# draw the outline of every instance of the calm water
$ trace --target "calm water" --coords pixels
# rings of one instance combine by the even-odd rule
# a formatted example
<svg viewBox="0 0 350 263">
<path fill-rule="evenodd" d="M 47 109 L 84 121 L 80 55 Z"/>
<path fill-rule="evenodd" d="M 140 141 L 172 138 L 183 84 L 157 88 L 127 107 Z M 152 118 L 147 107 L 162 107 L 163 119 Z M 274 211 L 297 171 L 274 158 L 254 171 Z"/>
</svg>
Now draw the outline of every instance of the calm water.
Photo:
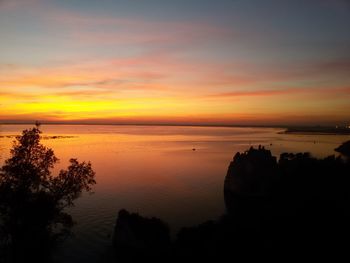
<svg viewBox="0 0 350 263">
<path fill-rule="evenodd" d="M 277 155 L 284 151 L 293 152 L 310 151 L 314 156 L 321 157 L 336 153 L 332 150 L 341 143 L 350 139 L 350 136 L 320 135 L 293 135 L 277 134 L 282 129 L 264 128 L 241 128 L 125 126 L 65 125 L 42 125 L 43 135 L 62 136 L 55 139 L 46 139 L 42 141 L 47 146 L 53 148 L 60 161 L 55 170 L 66 167 L 70 158 L 77 158 L 81 161 L 91 161 L 96 172 L 96 184 L 93 195 L 85 195 L 76 202 L 76 206 L 70 210 L 77 224 L 74 228 L 74 236 L 68 240 L 56 251 L 55 256 L 58 262 L 97 262 L 109 257 L 111 250 L 111 242 L 114 225 L 118 211 L 122 208 L 148 216 L 156 216 L 168 222 L 174 234 L 181 227 L 200 223 L 209 219 L 215 219 L 224 212 L 223 191 L 223 184 L 229 162 L 237 151 L 244 151 L 251 146 L 264 145 Z M 18 135 L 23 129 L 31 127 L 27 125 L 2 125 L 0 129 L 0 166 L 9 155 L 14 135 Z"/>
</svg>

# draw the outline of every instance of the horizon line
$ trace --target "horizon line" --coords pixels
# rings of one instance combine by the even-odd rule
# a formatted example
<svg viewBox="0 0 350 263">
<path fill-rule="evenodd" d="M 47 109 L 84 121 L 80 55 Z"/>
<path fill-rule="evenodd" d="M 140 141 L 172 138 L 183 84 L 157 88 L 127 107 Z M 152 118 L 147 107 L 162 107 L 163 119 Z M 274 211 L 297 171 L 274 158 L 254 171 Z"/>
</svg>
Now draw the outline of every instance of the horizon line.
<svg viewBox="0 0 350 263">
<path fill-rule="evenodd" d="M 312 124 L 314 125 L 296 124 L 291 125 L 285 124 L 229 124 L 217 123 L 219 124 L 211 123 L 149 123 L 145 122 L 139 123 L 134 123 L 102 122 L 103 123 L 95 122 L 82 122 L 76 121 L 78 122 L 50 121 L 44 121 L 46 122 L 37 121 L 42 125 L 87 125 L 118 126 L 172 126 L 177 127 L 175 126 L 182 127 L 233 127 L 245 127 L 278 128 L 303 127 L 335 127 L 332 125 L 321 125 L 323 124 L 318 125 Z M 27 121 L 8 121 L 6 122 L 0 121 L 0 125 L 35 125 L 36 121 L 31 122 Z"/>
</svg>

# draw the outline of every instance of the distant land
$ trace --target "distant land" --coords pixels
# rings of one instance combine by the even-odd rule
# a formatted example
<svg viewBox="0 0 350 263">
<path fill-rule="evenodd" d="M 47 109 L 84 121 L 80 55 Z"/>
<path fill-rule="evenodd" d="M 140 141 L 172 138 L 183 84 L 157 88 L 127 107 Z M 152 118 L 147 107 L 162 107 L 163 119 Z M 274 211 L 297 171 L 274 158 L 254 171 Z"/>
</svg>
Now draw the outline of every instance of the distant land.
<svg viewBox="0 0 350 263">
<path fill-rule="evenodd" d="M 305 135 L 310 134 L 314 134 L 321 135 L 323 134 L 328 135 L 326 134 L 333 135 L 350 135 L 350 130 L 349 126 L 347 127 L 327 127 L 318 126 L 314 127 L 290 127 L 285 131 L 280 133 L 291 134 L 305 134 Z"/>
<path fill-rule="evenodd" d="M 299 126 L 280 124 L 282 125 L 266 124 L 232 124 L 210 123 L 164 123 L 142 122 L 128 123 L 120 122 L 122 123 L 114 122 L 64 122 L 44 121 L 42 122 L 38 121 L 43 125 L 90 125 L 123 126 L 167 126 L 194 127 L 226 127 L 249 128 L 249 127 L 256 128 L 278 128 L 284 130 L 277 133 L 284 134 L 299 134 L 312 135 L 310 134 L 321 135 L 323 134 L 328 135 L 350 135 L 350 126 L 309 126 Z M 30 121 L 16 122 L 1 122 L 0 120 L 0 125 L 31 125 L 35 124 L 35 121 L 31 122 Z"/>
</svg>

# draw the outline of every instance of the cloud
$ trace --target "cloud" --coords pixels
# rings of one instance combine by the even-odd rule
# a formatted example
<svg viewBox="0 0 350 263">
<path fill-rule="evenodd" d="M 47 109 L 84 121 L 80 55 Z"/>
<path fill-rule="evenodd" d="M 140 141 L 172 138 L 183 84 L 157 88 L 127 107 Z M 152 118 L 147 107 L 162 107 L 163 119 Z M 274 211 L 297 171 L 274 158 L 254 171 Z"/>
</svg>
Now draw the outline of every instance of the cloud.
<svg viewBox="0 0 350 263">
<path fill-rule="evenodd" d="M 190 60 L 162 52 L 158 53 L 151 52 L 131 57 L 121 58 L 112 58 L 104 60 L 76 61 L 67 61 L 63 63 L 37 67 L 26 67 L 18 65 L 2 65 L 3 72 L 0 76 L 0 88 L 4 91 L 14 90 L 14 93 L 50 94 L 55 93 L 67 96 L 96 96 L 100 93 L 100 97 L 114 94 L 120 96 L 157 96 L 161 95 L 179 96 L 183 94 L 197 96 L 203 96 L 208 99 L 256 96 L 272 96 L 312 92 L 318 92 L 325 93 L 323 87 L 334 87 L 330 89 L 335 95 L 344 94 L 344 90 L 339 90 L 338 87 L 350 85 L 347 74 L 350 64 L 347 58 L 316 62 L 305 62 L 307 66 L 299 64 L 283 67 L 279 65 L 262 67 L 252 64 L 198 61 Z"/>
<path fill-rule="evenodd" d="M 203 41 L 209 41 L 232 36 L 232 28 L 224 28 L 205 21 L 181 21 L 161 20 L 146 18 L 138 16 L 119 16 L 99 15 L 63 9 L 53 5 L 51 8 L 47 8 L 41 14 L 45 20 L 54 25 L 59 25 L 60 28 L 67 30 L 72 41 L 85 46 L 90 45 L 98 46 L 103 45 L 137 45 L 141 48 L 166 48 L 173 49 L 183 47 L 193 43 L 203 44 Z"/>
<path fill-rule="evenodd" d="M 300 94 L 304 96 L 307 94 L 311 95 L 315 98 L 325 96 L 329 99 L 333 97 L 340 97 L 350 95 L 350 86 L 348 87 L 310 87 L 300 88 L 296 87 L 273 89 L 247 90 L 238 90 L 229 92 L 217 93 L 208 94 L 201 97 L 201 98 L 206 99 L 226 99 L 246 97 L 265 97 L 287 95 L 296 95 Z"/>
<path fill-rule="evenodd" d="M 347 76 L 350 72 L 350 57 L 342 57 L 340 58 L 336 58 L 328 60 L 319 61 L 310 66 L 310 71 L 314 71 L 316 73 L 322 74 L 326 73 L 330 73 L 347 74 Z"/>
<path fill-rule="evenodd" d="M 294 93 L 299 91 L 296 89 L 276 89 L 274 90 L 265 90 L 241 91 L 243 90 L 229 92 L 219 93 L 210 94 L 205 96 L 204 98 L 225 98 L 240 97 L 244 97 L 249 96 L 247 97 L 256 96 L 271 96 L 285 94 Z"/>
</svg>

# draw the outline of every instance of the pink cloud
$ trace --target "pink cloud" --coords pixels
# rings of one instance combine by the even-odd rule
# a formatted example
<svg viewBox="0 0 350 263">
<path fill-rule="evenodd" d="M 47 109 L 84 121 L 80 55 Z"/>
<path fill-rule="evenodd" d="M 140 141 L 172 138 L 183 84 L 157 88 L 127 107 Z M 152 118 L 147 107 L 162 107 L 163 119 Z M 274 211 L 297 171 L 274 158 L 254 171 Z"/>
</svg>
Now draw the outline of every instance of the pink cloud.
<svg viewBox="0 0 350 263">
<path fill-rule="evenodd" d="M 201 97 L 207 99 L 214 99 L 218 98 L 223 99 L 227 98 L 228 99 L 238 97 L 248 97 L 269 96 L 274 96 L 290 94 L 307 94 L 311 95 L 315 97 L 327 96 L 328 98 L 333 97 L 341 97 L 345 95 L 350 95 L 350 87 L 305 87 L 307 88 L 289 87 L 291 88 L 286 88 L 263 90 L 241 90 L 228 92 L 218 93 L 209 94 Z"/>
</svg>

